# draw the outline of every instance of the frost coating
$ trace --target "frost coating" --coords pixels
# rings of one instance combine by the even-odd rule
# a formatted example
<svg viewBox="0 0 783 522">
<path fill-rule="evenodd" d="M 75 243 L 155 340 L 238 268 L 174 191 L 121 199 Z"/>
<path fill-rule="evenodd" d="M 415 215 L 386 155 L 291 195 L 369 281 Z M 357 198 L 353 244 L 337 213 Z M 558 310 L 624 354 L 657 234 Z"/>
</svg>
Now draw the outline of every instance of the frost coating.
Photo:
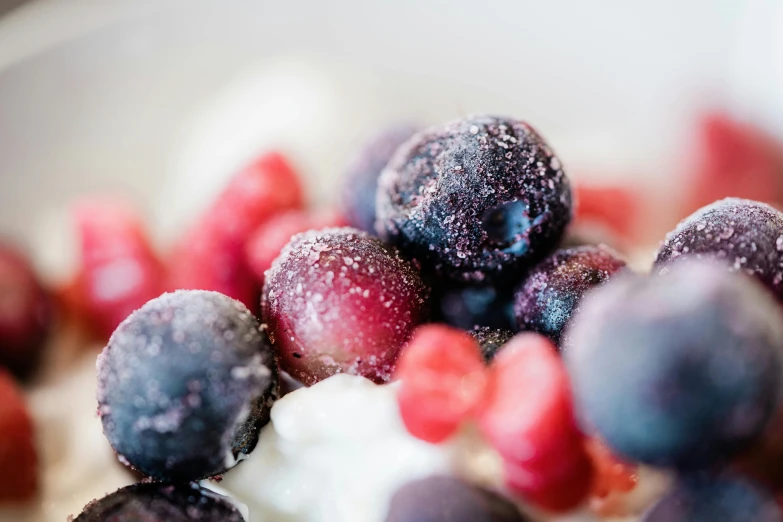
<svg viewBox="0 0 783 522">
<path fill-rule="evenodd" d="M 236 463 L 239 457 L 252 451 L 256 443 L 259 429 L 267 422 L 270 408 L 278 393 L 276 366 L 270 347 L 257 319 L 239 302 L 214 292 L 194 291 L 179 291 L 150 301 L 121 324 L 98 359 L 98 402 L 105 435 L 119 456 L 141 472 L 160 479 L 193 480 L 222 473 Z"/>
</svg>

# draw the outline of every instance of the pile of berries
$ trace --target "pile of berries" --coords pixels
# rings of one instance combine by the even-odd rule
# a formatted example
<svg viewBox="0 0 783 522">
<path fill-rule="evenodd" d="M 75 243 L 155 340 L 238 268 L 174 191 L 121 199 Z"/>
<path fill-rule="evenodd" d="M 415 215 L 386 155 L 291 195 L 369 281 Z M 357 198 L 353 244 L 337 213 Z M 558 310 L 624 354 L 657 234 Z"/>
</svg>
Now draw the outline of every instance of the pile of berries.
<svg viewBox="0 0 783 522">
<path fill-rule="evenodd" d="M 628 515 L 608 501 L 641 487 L 641 466 L 663 469 L 676 479 L 672 488 L 642 515 L 647 522 L 736 520 L 783 521 L 783 512 L 775 499 L 783 490 L 783 480 L 768 467 L 783 458 L 783 443 L 774 431 L 781 418 L 779 390 L 783 380 L 783 214 L 767 204 L 745 199 L 724 199 L 708 205 L 682 221 L 660 246 L 651 274 L 633 273 L 618 253 L 603 245 L 573 245 L 567 234 L 574 216 L 598 215 L 617 225 L 617 216 L 594 210 L 596 201 L 635 203 L 621 194 L 572 188 L 561 162 L 541 136 L 525 122 L 493 116 L 473 116 L 424 130 L 399 125 L 371 139 L 348 169 L 340 211 L 308 211 L 298 174 L 280 153 L 266 154 L 235 176 L 166 257 L 156 254 L 137 214 L 123 205 L 92 201 L 76 207 L 74 214 L 81 241 L 81 262 L 66 299 L 108 343 L 98 359 L 98 410 L 106 436 L 122 462 L 149 479 L 89 504 L 74 521 L 188 520 L 241 521 L 244 517 L 231 500 L 202 487 L 197 481 L 226 474 L 254 449 L 275 401 L 288 389 L 311 385 L 339 373 L 359 374 L 381 385 L 397 379 L 400 416 L 411 436 L 439 445 L 474 427 L 502 461 L 502 485 L 491 491 L 470 483 L 469 477 L 431 476 L 403 486 L 392 496 L 386 522 L 528 521 L 520 505 L 547 512 L 567 512 L 585 506 L 604 516 Z M 0 250 L 0 279 L 24 281 L 0 296 L 15 300 L 7 307 L 0 299 L 0 362 L 21 376 L 31 369 L 50 323 L 46 295 L 24 264 Z M 0 455 L 0 465 L 23 470 L 13 487 L 35 491 L 30 422 L 9 379 L 0 372 L 0 427 L 8 425 L 16 451 Z M 575 194 L 585 196 L 585 208 L 578 210 Z M 4 279 L 4 269 L 26 275 Z M 20 314 L 7 320 L 6 308 Z"/>
</svg>

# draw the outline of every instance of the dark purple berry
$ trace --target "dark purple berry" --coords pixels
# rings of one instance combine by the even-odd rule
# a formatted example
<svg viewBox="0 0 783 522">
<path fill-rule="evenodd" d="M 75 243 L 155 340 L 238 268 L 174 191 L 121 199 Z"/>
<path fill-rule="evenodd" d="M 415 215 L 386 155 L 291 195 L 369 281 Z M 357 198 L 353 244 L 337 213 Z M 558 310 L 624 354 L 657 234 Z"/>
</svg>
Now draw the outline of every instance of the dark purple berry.
<svg viewBox="0 0 783 522">
<path fill-rule="evenodd" d="M 477 327 L 472 330 L 469 333 L 479 344 L 483 358 L 488 363 L 493 359 L 495 355 L 515 334 L 510 330 L 506 330 L 488 327 Z"/>
<path fill-rule="evenodd" d="M 101 499 L 93 501 L 86 506 L 80 515 L 75 518 L 72 522 L 187 522 L 191 521 L 204 522 L 245 522 L 244 517 L 229 500 L 211 491 L 187 483 L 182 484 L 140 483 L 123 488 Z"/>
<path fill-rule="evenodd" d="M 278 394 L 277 366 L 270 345 L 257 320 L 241 303 L 219 293 L 203 291 L 177 291 L 154 299 L 135 312 L 117 328 L 98 360 L 98 402 L 105 435 L 122 460 L 141 472 L 160 480 L 190 481 L 217 475 L 233 467 L 238 459 L 252 451 L 256 444 L 260 428 L 268 422 L 271 406 Z"/>
<path fill-rule="evenodd" d="M 556 344 L 560 343 L 562 333 L 588 291 L 606 281 L 614 274 L 625 267 L 625 262 L 620 259 L 616 253 L 604 246 L 584 246 L 559 251 L 544 260 L 531 270 L 528 276 L 514 293 L 513 308 L 517 330 L 534 331 L 550 337 Z"/>
<path fill-rule="evenodd" d="M 361 375 L 378 382 L 389 381 L 401 348 L 408 339 L 414 328 L 428 318 L 427 298 L 429 293 L 418 272 L 394 250 L 387 247 L 377 238 L 353 228 L 338 228 L 306 232 L 295 236 L 275 261 L 266 275 L 262 308 L 274 348 L 280 359 L 281 368 L 306 385 L 311 385 L 336 373 L 349 373 Z"/>
<path fill-rule="evenodd" d="M 756 485 L 739 478 L 699 476 L 682 479 L 674 488 L 648 510 L 643 517 L 642 522 L 783 522 L 783 514 L 771 495 Z"/>
<path fill-rule="evenodd" d="M 685 219 L 669 234 L 658 252 L 655 266 L 659 272 L 665 272 L 672 263 L 686 257 L 708 258 L 720 261 L 733 271 L 743 271 L 759 279 L 776 297 L 779 301 L 783 301 L 783 213 L 764 203 L 736 198 L 727 198 L 704 207 Z"/>
<path fill-rule="evenodd" d="M 597 433 L 617 455 L 652 465 L 680 468 L 708 467 L 721 462 L 752 443 L 763 430 L 777 404 L 782 370 L 783 328 L 778 304 L 750 277 L 730 273 L 715 263 L 697 260 L 676 264 L 666 275 L 641 277 L 622 273 L 595 290 L 573 319 L 563 346 L 578 413 L 587 431 Z"/>
<path fill-rule="evenodd" d="M 522 522 L 526 520 L 513 503 L 495 494 L 468 483 L 456 477 L 444 476 L 433 476 L 407 483 L 399 489 L 392 498 L 388 514 L 385 522 Z"/>
<path fill-rule="evenodd" d="M 0 245 L 0 367 L 5 367 L 18 378 L 28 377 L 35 369 L 52 327 L 53 315 L 52 303 L 50 297 L 41 286 L 28 260 L 17 251 L 6 245 Z"/>
<path fill-rule="evenodd" d="M 353 159 L 347 169 L 343 184 L 342 197 L 342 209 L 349 225 L 375 235 L 376 203 L 376 195 L 379 176 L 398 147 L 413 135 L 417 130 L 416 126 L 399 124 L 385 128 L 376 134 L 363 144 L 358 153 Z"/>
<path fill-rule="evenodd" d="M 439 319 L 448 324 L 466 330 L 470 330 L 477 326 L 484 326 L 501 329 L 512 329 L 514 324 L 511 292 L 492 286 L 467 286 L 450 284 L 444 285 L 438 284 L 435 291 L 435 299 L 438 305 Z"/>
<path fill-rule="evenodd" d="M 425 268 L 457 281 L 472 282 L 513 277 L 554 250 L 571 218 L 571 189 L 560 163 L 544 141 L 528 124 L 516 120 L 487 116 L 474 116 L 418 133 L 398 149 L 379 179 L 376 229 L 381 236 L 399 247 L 404 254 L 420 261 Z"/>
</svg>

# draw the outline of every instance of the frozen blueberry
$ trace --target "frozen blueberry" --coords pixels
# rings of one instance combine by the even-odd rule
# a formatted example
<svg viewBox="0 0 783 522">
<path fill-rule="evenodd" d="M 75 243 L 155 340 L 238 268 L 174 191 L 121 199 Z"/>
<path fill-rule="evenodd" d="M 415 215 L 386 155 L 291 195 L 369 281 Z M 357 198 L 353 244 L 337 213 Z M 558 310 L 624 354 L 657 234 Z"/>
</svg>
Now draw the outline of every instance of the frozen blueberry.
<svg viewBox="0 0 783 522">
<path fill-rule="evenodd" d="M 466 330 L 470 330 L 478 326 L 483 326 L 500 329 L 512 329 L 514 323 L 512 303 L 512 292 L 508 289 L 492 286 L 469 286 L 449 284 L 436 284 L 434 292 L 437 305 L 438 319 L 450 325 Z"/>
<path fill-rule="evenodd" d="M 570 186 L 559 162 L 542 138 L 525 122 L 490 116 L 474 116 L 418 133 L 398 149 L 379 179 L 376 228 L 381 237 L 398 246 L 404 254 L 417 260 L 427 269 L 454 280 L 475 282 L 513 277 L 545 256 L 555 248 L 571 218 L 572 211 Z"/>
<path fill-rule="evenodd" d="M 515 335 L 511 330 L 509 330 L 487 327 L 476 327 L 469 332 L 479 344 L 483 358 L 486 362 L 490 362 L 498 351 Z"/>
<path fill-rule="evenodd" d="M 245 522 L 244 517 L 231 502 L 219 495 L 195 485 L 181 484 L 141 483 L 123 488 L 101 499 L 93 501 L 86 506 L 80 515 L 75 518 L 73 522 L 186 522 L 192 521 L 205 522 Z"/>
<path fill-rule="evenodd" d="M 378 238 L 356 229 L 346 227 L 307 232 L 294 236 L 266 274 L 262 307 L 264 316 L 275 351 L 280 358 L 281 368 L 308 386 L 337 373 L 359 374 L 379 383 L 389 381 L 401 348 L 417 325 L 428 319 L 428 292 L 418 272 L 394 250 L 384 245 Z"/>
<path fill-rule="evenodd" d="M 776 297 L 779 301 L 783 301 L 783 213 L 764 203 L 736 198 L 727 198 L 704 207 L 685 219 L 669 234 L 659 250 L 655 264 L 659 272 L 665 272 L 673 262 L 686 257 L 708 258 L 717 260 L 727 265 L 731 271 L 743 271 L 759 279 Z"/>
<path fill-rule="evenodd" d="M 278 395 L 277 367 L 270 345 L 257 319 L 240 303 L 220 293 L 194 290 L 165 294 L 149 302 L 123 322 L 114 333 L 98 360 L 98 404 L 105 435 L 122 460 L 141 472 L 160 480 L 189 481 L 217 475 L 233 467 L 240 458 L 255 448 L 260 428 L 268 422 L 271 405 Z"/>
<path fill-rule="evenodd" d="M 563 330 L 588 291 L 606 281 L 614 274 L 625 267 L 625 262 L 620 259 L 616 253 L 604 246 L 584 246 L 559 251 L 546 259 L 533 268 L 527 277 L 517 289 L 514 295 L 513 308 L 517 329 L 525 331 L 534 331 L 547 336 L 559 345 Z"/>
<path fill-rule="evenodd" d="M 634 461 L 665 467 L 692 468 L 718 464 L 752 442 L 764 428 L 777 404 L 783 344 L 783 324 L 778 303 L 751 278 L 729 272 L 715 263 L 695 260 L 678 264 L 665 275 L 645 277 L 622 273 L 597 289 L 576 314 L 565 337 L 564 350 L 579 415 L 587 431 L 597 433 L 615 453 Z"/>
<path fill-rule="evenodd" d="M 348 167 L 343 181 L 342 200 L 342 209 L 350 225 L 367 232 L 375 234 L 376 205 L 376 194 L 379 176 L 398 147 L 407 140 L 417 131 L 417 127 L 407 124 L 397 124 L 383 129 L 372 137 L 360 148 L 359 152 L 352 160 Z"/>
<path fill-rule="evenodd" d="M 22 378 L 28 377 L 36 368 L 53 323 L 53 312 L 51 299 L 39 282 L 28 260 L 12 247 L 0 244 L 0 367 L 5 367 L 17 377 Z"/>
<path fill-rule="evenodd" d="M 753 484 L 742 479 L 724 476 L 720 477 L 699 476 L 683 479 L 667 494 L 649 509 L 642 518 L 644 522 L 783 522 L 783 514 L 771 495 Z"/>
<path fill-rule="evenodd" d="M 385 522 L 522 522 L 526 520 L 514 504 L 497 495 L 450 476 L 433 476 L 411 482 L 401 487 L 392 498 L 388 514 Z"/>
</svg>

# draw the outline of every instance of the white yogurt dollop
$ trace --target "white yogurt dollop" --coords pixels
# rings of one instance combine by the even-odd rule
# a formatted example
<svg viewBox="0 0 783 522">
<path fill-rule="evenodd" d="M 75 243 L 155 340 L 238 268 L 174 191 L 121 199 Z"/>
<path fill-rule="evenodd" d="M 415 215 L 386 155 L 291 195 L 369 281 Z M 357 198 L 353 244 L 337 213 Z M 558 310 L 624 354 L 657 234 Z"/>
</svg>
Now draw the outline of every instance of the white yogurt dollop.
<svg viewBox="0 0 783 522">
<path fill-rule="evenodd" d="M 281 522 L 384 522 L 391 497 L 397 489 L 409 481 L 435 474 L 465 474 L 479 461 L 483 470 L 497 469 L 493 451 L 467 434 L 458 435 L 446 444 L 434 445 L 420 441 L 408 433 L 401 420 L 396 399 L 396 385 L 377 385 L 362 377 L 339 373 L 309 388 L 301 388 L 278 401 L 272 409 L 272 422 L 263 430 L 258 446 L 248 459 L 226 475 L 221 485 L 249 507 L 251 522 L 270 520 Z"/>
</svg>

